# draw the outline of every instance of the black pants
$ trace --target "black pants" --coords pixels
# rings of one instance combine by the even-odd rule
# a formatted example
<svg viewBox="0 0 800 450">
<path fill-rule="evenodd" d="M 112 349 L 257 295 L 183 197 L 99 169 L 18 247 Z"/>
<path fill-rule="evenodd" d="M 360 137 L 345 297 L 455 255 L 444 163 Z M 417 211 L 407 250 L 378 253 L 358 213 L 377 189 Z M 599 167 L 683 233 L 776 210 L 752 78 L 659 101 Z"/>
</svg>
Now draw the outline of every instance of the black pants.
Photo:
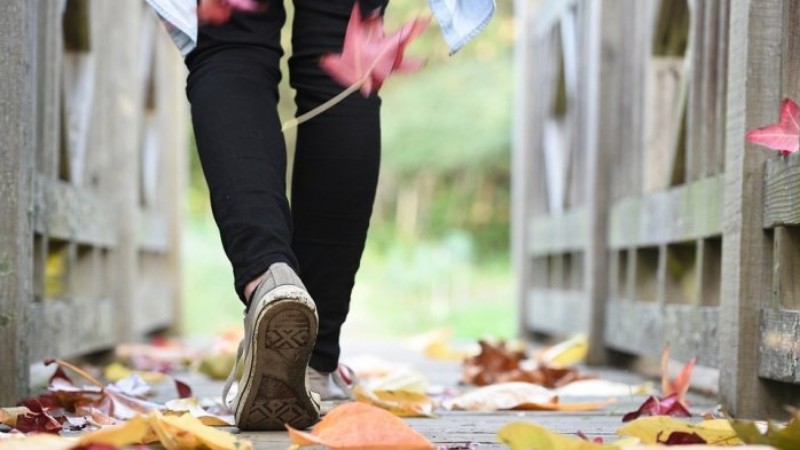
<svg viewBox="0 0 800 450">
<path fill-rule="evenodd" d="M 287 16 L 281 0 L 269 0 L 266 12 L 234 14 L 231 21 L 221 26 L 201 25 L 197 47 L 185 58 L 189 72 L 187 90 L 200 159 L 210 191 L 212 209 L 226 253 L 233 267 L 236 293 L 244 300 L 243 288 L 275 262 L 286 262 L 296 270 L 317 304 L 320 319 L 318 339 L 310 364 L 315 370 L 333 371 L 338 363 L 340 330 L 348 312 L 350 297 L 365 241 L 378 178 L 380 154 L 379 97 L 353 94 L 333 108 L 298 127 L 291 191 L 291 209 L 286 194 L 286 148 L 277 111 L 281 56 L 280 32 Z M 295 0 L 292 47 L 289 63 L 290 84 L 296 91 L 297 114 L 303 114 L 344 90 L 319 68 L 319 59 L 325 52 L 340 52 L 354 0 Z"/>
</svg>

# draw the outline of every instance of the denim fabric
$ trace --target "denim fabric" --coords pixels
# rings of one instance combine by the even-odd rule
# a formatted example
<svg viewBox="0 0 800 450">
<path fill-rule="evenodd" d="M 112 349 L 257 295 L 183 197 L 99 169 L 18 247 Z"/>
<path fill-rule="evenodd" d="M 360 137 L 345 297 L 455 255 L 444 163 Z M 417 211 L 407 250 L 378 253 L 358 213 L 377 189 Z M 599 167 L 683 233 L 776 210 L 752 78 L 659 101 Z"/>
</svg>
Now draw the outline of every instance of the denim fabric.
<svg viewBox="0 0 800 450">
<path fill-rule="evenodd" d="M 468 42 L 480 33 L 493 17 L 495 10 L 495 0 L 429 0 L 429 4 L 438 23 L 444 38 L 452 54 L 456 52 Z"/>
<path fill-rule="evenodd" d="M 452 54 L 456 52 L 479 33 L 486 26 L 493 16 L 495 9 L 495 0 L 429 0 L 429 4 L 438 23 L 444 38 Z M 196 0 L 146 0 L 164 22 L 170 35 L 182 54 L 186 55 L 193 49 L 197 42 Z M 375 3 L 375 0 L 365 0 L 361 3 Z"/>
</svg>

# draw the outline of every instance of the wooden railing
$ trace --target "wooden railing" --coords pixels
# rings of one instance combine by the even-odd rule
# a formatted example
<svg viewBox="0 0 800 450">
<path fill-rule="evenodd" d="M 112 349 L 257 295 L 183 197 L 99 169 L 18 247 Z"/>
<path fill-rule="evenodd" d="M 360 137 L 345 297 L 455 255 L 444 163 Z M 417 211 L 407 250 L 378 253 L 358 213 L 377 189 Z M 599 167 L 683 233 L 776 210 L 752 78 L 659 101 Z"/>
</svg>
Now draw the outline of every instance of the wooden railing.
<svg viewBox="0 0 800 450">
<path fill-rule="evenodd" d="M 114 344 L 176 324 L 179 298 L 179 229 L 188 135 L 181 59 L 142 0 L 38 0 L 8 0 L 0 6 L 0 119 L 0 353 L 0 404 L 13 404 L 28 391 L 28 365 L 47 357 L 68 357 L 111 348 Z"/>
<path fill-rule="evenodd" d="M 516 2 L 522 33 L 517 56 L 520 89 L 514 154 L 515 242 L 522 324 L 526 331 L 555 335 L 585 332 L 591 337 L 590 362 L 603 362 L 609 350 L 643 356 L 657 356 L 668 341 L 678 361 L 697 356 L 699 364 L 717 370 L 720 397 L 731 412 L 742 415 L 780 414 L 783 405 L 800 394 L 800 276 L 800 199 L 800 155 L 784 157 L 745 143 L 745 130 L 776 121 L 782 97 L 800 98 L 800 43 L 800 5 L 790 0 L 551 0 L 534 7 L 522 0 Z M 574 203 L 551 202 L 564 188 L 558 170 L 578 175 Z M 570 122 L 566 138 L 552 139 L 551 123 Z M 570 163 L 561 166 L 552 162 L 555 152 Z"/>
</svg>

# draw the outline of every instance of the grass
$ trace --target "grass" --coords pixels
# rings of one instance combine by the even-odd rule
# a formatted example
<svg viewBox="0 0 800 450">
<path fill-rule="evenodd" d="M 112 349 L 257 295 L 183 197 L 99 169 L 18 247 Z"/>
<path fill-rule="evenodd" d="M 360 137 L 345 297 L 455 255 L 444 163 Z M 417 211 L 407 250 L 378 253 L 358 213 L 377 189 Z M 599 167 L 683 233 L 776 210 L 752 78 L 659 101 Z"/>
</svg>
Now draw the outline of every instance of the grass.
<svg viewBox="0 0 800 450">
<path fill-rule="evenodd" d="M 343 331 L 344 339 L 391 338 L 416 334 L 439 328 L 449 328 L 457 339 L 473 339 L 484 336 L 511 337 L 516 334 L 512 283 L 509 262 L 501 256 L 489 262 L 474 262 L 467 236 L 454 232 L 439 242 L 406 242 L 394 241 L 377 245 L 369 239 L 351 302 L 351 313 Z M 233 292 L 231 270 L 223 252 L 215 226 L 210 217 L 190 215 L 186 223 L 183 248 L 184 266 L 184 332 L 191 335 L 208 334 L 227 326 L 241 324 L 242 306 Z"/>
</svg>

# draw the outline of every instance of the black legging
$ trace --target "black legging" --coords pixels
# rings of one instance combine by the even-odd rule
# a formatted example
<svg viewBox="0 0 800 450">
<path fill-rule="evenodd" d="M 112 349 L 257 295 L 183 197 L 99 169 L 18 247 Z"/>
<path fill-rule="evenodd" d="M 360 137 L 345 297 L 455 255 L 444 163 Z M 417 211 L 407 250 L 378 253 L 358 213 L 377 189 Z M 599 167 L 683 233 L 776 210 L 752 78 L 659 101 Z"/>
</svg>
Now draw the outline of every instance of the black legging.
<svg viewBox="0 0 800 450">
<path fill-rule="evenodd" d="M 286 195 L 286 149 L 277 110 L 281 55 L 280 31 L 287 17 L 281 0 L 269 0 L 266 12 L 234 14 L 231 21 L 221 26 L 201 25 L 197 47 L 185 58 L 189 72 L 187 90 L 200 159 L 210 191 L 212 209 L 226 253 L 233 267 L 236 291 L 242 300 L 245 286 L 276 262 L 286 262 L 296 270 L 319 308 L 319 334 L 310 365 L 320 371 L 333 371 L 338 363 L 340 330 L 348 312 L 350 297 L 364 245 L 376 190 L 380 156 L 379 97 L 354 94 L 323 114 L 298 127 L 290 207 Z M 292 46 L 293 54 L 289 60 L 290 84 L 296 91 L 297 114 L 307 112 L 344 89 L 319 68 L 319 59 L 325 52 L 340 52 L 354 0 L 295 0 Z"/>
</svg>

